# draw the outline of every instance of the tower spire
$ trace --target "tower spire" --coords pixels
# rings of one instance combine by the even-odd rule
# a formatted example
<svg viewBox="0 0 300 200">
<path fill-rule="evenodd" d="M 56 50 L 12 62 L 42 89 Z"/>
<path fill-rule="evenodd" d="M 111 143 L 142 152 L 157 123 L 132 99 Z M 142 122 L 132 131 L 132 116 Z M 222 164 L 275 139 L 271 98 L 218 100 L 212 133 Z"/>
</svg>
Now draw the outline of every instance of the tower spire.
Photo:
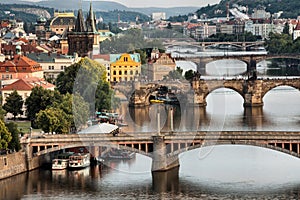
<svg viewBox="0 0 300 200">
<path fill-rule="evenodd" d="M 91 32 L 95 33 L 96 31 L 96 27 L 95 23 L 96 25 L 95 20 L 96 22 L 92 6 L 92 2 L 90 2 L 90 7 L 86 22 L 87 32 Z"/>
<path fill-rule="evenodd" d="M 78 12 L 77 19 L 75 25 L 75 32 L 85 32 L 86 28 L 85 30 L 85 26 L 83 16 L 82 9 L 79 9 Z"/>
</svg>

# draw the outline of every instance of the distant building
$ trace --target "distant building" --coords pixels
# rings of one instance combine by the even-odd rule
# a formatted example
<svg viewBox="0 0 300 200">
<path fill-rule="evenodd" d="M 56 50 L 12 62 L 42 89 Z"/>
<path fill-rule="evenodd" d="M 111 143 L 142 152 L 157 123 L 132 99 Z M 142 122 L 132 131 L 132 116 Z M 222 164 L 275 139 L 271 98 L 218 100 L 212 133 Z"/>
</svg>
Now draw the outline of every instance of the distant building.
<svg viewBox="0 0 300 200">
<path fill-rule="evenodd" d="M 175 70 L 176 66 L 175 60 L 172 57 L 171 59 L 171 55 L 166 53 L 161 53 L 157 50 L 159 49 L 153 49 L 153 50 L 151 54 L 151 59 L 148 63 L 147 70 L 148 71 L 147 74 L 149 80 L 154 80 L 152 81 L 161 80 L 165 77 L 163 76 L 165 76 L 169 74 L 169 72 Z"/>
<path fill-rule="evenodd" d="M 92 4 L 90 4 L 90 8 L 86 21 L 84 21 L 82 9 L 79 9 L 75 25 L 75 27 L 74 31 L 70 32 L 67 33 L 68 47 L 68 54 L 70 55 L 74 55 L 72 54 L 77 53 L 79 57 L 83 57 L 87 56 L 91 58 L 92 58 L 92 55 L 95 55 L 100 53 L 100 38 L 99 34 L 96 29 L 94 11 L 93 13 Z"/>
<path fill-rule="evenodd" d="M 2 101 L 2 105 L 6 102 L 6 98 L 14 91 L 16 90 L 18 94 L 22 97 L 23 101 L 25 101 L 30 95 L 33 88 L 37 86 L 43 87 L 45 89 L 54 90 L 55 86 L 53 84 L 49 83 L 42 78 L 32 77 L 28 78 L 22 78 L 17 80 L 12 83 L 7 85 L 2 88 L 1 87 Z M 24 104 L 22 109 L 23 113 L 23 117 L 25 117 L 25 114 L 26 108 Z"/>
<path fill-rule="evenodd" d="M 38 63 L 34 61 L 23 55 L 17 54 L 18 55 L 14 55 L 11 59 L 6 59 L 5 61 L 1 62 L 0 63 L 0 78 L 1 80 L 12 79 L 19 79 L 23 78 L 34 77 L 43 78 L 43 73 L 42 66 Z M 18 47 L 18 51 L 20 51 L 21 47 Z"/>
<path fill-rule="evenodd" d="M 109 83 L 110 81 L 110 62 L 111 64 L 110 59 L 110 55 L 108 54 L 98 54 L 100 55 L 95 55 L 93 56 L 93 60 L 99 63 L 105 67 L 106 69 L 106 79 Z"/>
<path fill-rule="evenodd" d="M 296 40 L 299 36 L 300 38 L 300 22 L 299 20 L 296 26 L 293 30 L 293 40 Z"/>
<path fill-rule="evenodd" d="M 132 81 L 134 80 L 134 78 L 139 76 L 141 72 L 141 63 L 140 54 L 137 53 L 133 54 L 123 53 L 125 54 L 111 54 L 110 57 L 110 63 L 111 61 L 110 68 L 110 80 L 111 82 Z"/>
<path fill-rule="evenodd" d="M 75 26 L 76 18 L 73 12 L 55 12 L 53 18 L 47 22 L 46 26 L 49 26 L 49 31 L 53 32 L 60 35 L 63 33 L 65 29 L 68 29 L 70 32 Z"/>
<path fill-rule="evenodd" d="M 152 20 L 155 21 L 166 20 L 166 13 L 164 12 L 155 12 L 153 13 L 152 14 Z"/>
<path fill-rule="evenodd" d="M 44 72 L 44 76 L 45 78 L 56 79 L 59 73 L 63 72 L 67 67 L 73 64 L 78 61 L 77 60 L 76 57 L 75 57 L 64 55 L 57 53 L 52 53 L 48 52 L 50 53 L 30 53 L 26 55 L 31 59 L 35 61 L 41 65 Z"/>
</svg>

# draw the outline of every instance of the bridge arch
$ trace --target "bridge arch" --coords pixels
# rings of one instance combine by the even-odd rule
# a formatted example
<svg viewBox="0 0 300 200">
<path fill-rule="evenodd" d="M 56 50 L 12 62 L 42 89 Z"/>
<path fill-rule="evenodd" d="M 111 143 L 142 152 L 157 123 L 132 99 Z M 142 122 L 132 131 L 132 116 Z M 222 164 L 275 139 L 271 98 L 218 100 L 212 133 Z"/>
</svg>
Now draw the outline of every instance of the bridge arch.
<svg viewBox="0 0 300 200">
<path fill-rule="evenodd" d="M 209 91 L 205 92 L 204 98 L 207 99 L 208 95 L 213 93 L 215 91 L 221 89 L 226 89 L 231 90 L 237 93 L 244 99 L 244 96 L 243 91 L 242 91 L 238 88 L 232 87 L 234 86 L 228 86 L 221 85 L 217 86 L 212 88 L 211 87 Z"/>
<path fill-rule="evenodd" d="M 247 69 L 248 61 L 244 60 L 229 58 L 222 58 L 224 59 L 213 60 L 207 63 L 206 64 L 205 70 L 206 74 L 210 75 L 214 75 L 223 76 L 229 75 L 233 76 L 234 75 L 246 73 Z"/>
<path fill-rule="evenodd" d="M 278 80 L 277 82 L 273 81 L 269 82 L 265 84 L 264 89 L 262 93 L 262 99 L 264 98 L 267 93 L 274 89 L 278 87 L 287 86 L 293 88 L 297 90 L 300 90 L 300 84 L 295 81 L 284 80 L 280 82 Z"/>
<path fill-rule="evenodd" d="M 80 147 L 87 147 L 91 146 L 87 144 L 85 146 L 84 144 L 80 142 L 81 143 L 76 143 L 59 146 L 58 146 L 51 148 L 46 149 L 38 152 L 34 153 L 34 156 L 39 156 L 54 152 L 61 150 L 73 148 Z M 148 157 L 152 158 L 152 154 L 138 149 L 133 147 L 125 146 L 127 145 L 107 144 L 102 143 L 98 145 L 97 144 L 93 144 L 94 146 L 105 147 L 116 148 L 124 150 L 126 150 L 144 155 Z"/>
<path fill-rule="evenodd" d="M 295 157 L 300 158 L 299 152 L 298 152 L 300 147 L 299 144 L 291 144 L 285 145 L 288 143 L 277 143 L 279 144 L 273 143 L 269 143 L 269 144 L 258 142 L 254 142 L 234 141 L 229 141 L 225 142 L 221 141 L 223 142 L 221 143 L 216 142 L 216 144 L 209 143 L 205 144 L 199 144 L 192 146 L 191 146 L 188 148 L 180 149 L 175 152 L 172 153 L 179 154 L 193 150 L 205 147 L 210 147 L 216 145 L 244 145 L 257 147 L 261 147 L 267 149 L 269 149 L 287 154 Z"/>
</svg>

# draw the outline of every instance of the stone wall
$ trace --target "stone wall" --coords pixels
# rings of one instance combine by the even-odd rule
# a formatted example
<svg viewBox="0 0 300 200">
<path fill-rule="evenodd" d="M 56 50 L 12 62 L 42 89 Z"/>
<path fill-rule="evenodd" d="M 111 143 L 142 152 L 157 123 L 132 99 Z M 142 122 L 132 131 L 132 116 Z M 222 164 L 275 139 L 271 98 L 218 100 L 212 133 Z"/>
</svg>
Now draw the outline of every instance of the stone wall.
<svg viewBox="0 0 300 200">
<path fill-rule="evenodd" d="M 28 160 L 26 157 L 25 152 L 18 152 L 13 154 L 1 155 L 0 158 L 0 180 L 6 178 L 22 173 L 28 171 L 38 168 L 49 161 L 49 158 L 45 155 L 33 158 Z"/>
<path fill-rule="evenodd" d="M 18 152 L 13 154 L 1 155 L 0 158 L 0 179 L 6 178 L 23 172 L 27 171 L 27 163 L 26 159 L 25 152 Z"/>
</svg>

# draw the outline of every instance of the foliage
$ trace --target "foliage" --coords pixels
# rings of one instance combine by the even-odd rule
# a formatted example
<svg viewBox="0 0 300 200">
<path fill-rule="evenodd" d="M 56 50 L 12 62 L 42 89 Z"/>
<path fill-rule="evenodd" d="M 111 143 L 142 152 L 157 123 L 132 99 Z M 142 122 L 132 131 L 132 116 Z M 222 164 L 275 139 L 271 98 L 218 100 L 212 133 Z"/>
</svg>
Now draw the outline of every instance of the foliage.
<svg viewBox="0 0 300 200">
<path fill-rule="evenodd" d="M 183 22 L 188 20 L 188 16 L 186 15 L 179 15 L 177 16 L 173 16 L 169 17 L 168 21 L 173 22 Z"/>
<path fill-rule="evenodd" d="M 249 11 L 251 11 L 259 6 L 262 6 L 266 8 L 266 11 L 272 13 L 270 14 L 276 13 L 280 11 L 283 11 L 282 18 L 297 18 L 300 12 L 300 1 L 296 0 L 257 0 L 253 1 L 245 0 L 231 0 L 230 2 L 230 6 L 234 5 L 232 4 L 237 4 L 241 6 L 247 6 Z M 229 0 L 221 0 L 220 4 L 210 5 L 201 8 L 196 12 L 198 16 L 200 16 L 204 14 L 208 17 L 222 17 L 226 16 L 226 4 Z M 217 10 L 220 12 L 215 12 Z"/>
<path fill-rule="evenodd" d="M 291 36 L 287 34 L 282 34 L 270 33 L 269 38 L 265 43 L 266 49 L 267 49 L 269 53 L 275 54 L 290 53 L 299 53 L 300 51 L 299 47 L 300 43 L 300 40 L 293 41 Z"/>
<path fill-rule="evenodd" d="M 36 121 L 38 125 L 44 132 L 51 133 L 56 133 L 65 134 L 69 133 L 69 129 L 71 125 L 71 123 L 72 122 L 68 121 L 68 117 L 66 113 L 62 110 L 58 108 L 50 107 L 48 109 L 42 110 L 37 114 L 37 118 Z"/>
<path fill-rule="evenodd" d="M 183 79 L 182 72 L 183 74 L 183 70 L 179 67 L 176 67 L 176 70 L 170 71 L 168 75 L 163 78 L 165 79 L 174 80 L 179 79 Z"/>
<path fill-rule="evenodd" d="M 193 70 L 189 70 L 185 72 L 184 76 L 186 80 L 190 81 L 193 79 L 195 72 Z"/>
<path fill-rule="evenodd" d="M 111 40 L 106 40 L 101 43 L 101 50 L 100 50 L 102 54 L 113 54 L 136 51 L 140 49 L 144 49 L 156 47 L 161 49 L 163 48 L 162 43 L 157 40 L 151 41 L 146 41 L 144 37 L 145 33 L 140 30 L 136 29 L 131 29 L 123 32 L 121 36 L 120 35 L 112 37 Z"/>
<path fill-rule="evenodd" d="M 250 32 L 244 32 L 246 33 L 239 34 L 235 34 L 217 33 L 212 35 L 207 39 L 204 40 L 206 41 L 210 41 L 227 42 L 246 41 L 250 42 L 253 41 L 257 41 L 257 37 L 255 36 Z"/>
<path fill-rule="evenodd" d="M 136 21 L 138 15 L 138 19 L 137 21 L 138 23 L 142 23 L 148 21 L 152 20 L 151 19 L 150 17 L 144 14 L 136 12 L 130 11 L 113 10 L 113 11 L 104 12 L 100 11 L 98 11 L 96 12 L 96 16 L 100 16 L 102 17 L 104 22 L 106 23 L 113 22 L 117 22 L 119 17 L 122 22 L 129 22 Z"/>
<path fill-rule="evenodd" d="M 0 120 L 0 149 L 7 149 L 9 144 L 12 139 L 11 133 L 10 133 L 2 120 Z"/>
<path fill-rule="evenodd" d="M 75 63 L 66 68 L 64 71 L 59 74 L 56 80 L 56 86 L 59 92 L 62 94 L 70 93 L 71 95 L 73 92 L 73 88 L 75 79 L 78 72 L 81 66 L 81 63 L 79 62 L 77 63 Z"/>
<path fill-rule="evenodd" d="M 45 89 L 39 86 L 33 88 L 31 93 L 29 97 L 26 99 L 25 103 L 27 110 L 27 117 L 32 123 L 32 127 L 36 127 L 34 123 L 34 122 L 36 118 L 36 114 L 42 110 L 46 109 L 48 106 L 52 106 L 55 102 L 61 102 L 62 100 L 62 95 L 57 91 L 53 91 Z"/>
<path fill-rule="evenodd" d="M 76 93 L 72 95 L 72 110 L 74 121 L 75 127 L 80 129 L 81 127 L 85 125 L 88 120 L 88 119 L 90 113 L 89 109 L 89 105 L 88 103 L 84 101 L 83 97 L 80 96 L 80 95 Z"/>
<path fill-rule="evenodd" d="M 21 145 L 19 140 L 19 136 L 20 132 L 19 133 L 18 127 L 16 123 L 10 122 L 11 123 L 7 123 L 6 126 L 9 132 L 11 133 L 12 139 L 9 143 L 8 146 L 8 148 L 14 150 L 18 152 L 21 148 Z"/>
<path fill-rule="evenodd" d="M 23 114 L 22 108 L 23 106 L 23 101 L 22 97 L 18 94 L 16 90 L 14 90 L 6 99 L 6 101 L 4 105 L 3 104 L 3 109 L 10 113 L 12 113 L 14 117 L 14 121 L 15 120 L 17 115 L 19 114 Z"/>
</svg>

